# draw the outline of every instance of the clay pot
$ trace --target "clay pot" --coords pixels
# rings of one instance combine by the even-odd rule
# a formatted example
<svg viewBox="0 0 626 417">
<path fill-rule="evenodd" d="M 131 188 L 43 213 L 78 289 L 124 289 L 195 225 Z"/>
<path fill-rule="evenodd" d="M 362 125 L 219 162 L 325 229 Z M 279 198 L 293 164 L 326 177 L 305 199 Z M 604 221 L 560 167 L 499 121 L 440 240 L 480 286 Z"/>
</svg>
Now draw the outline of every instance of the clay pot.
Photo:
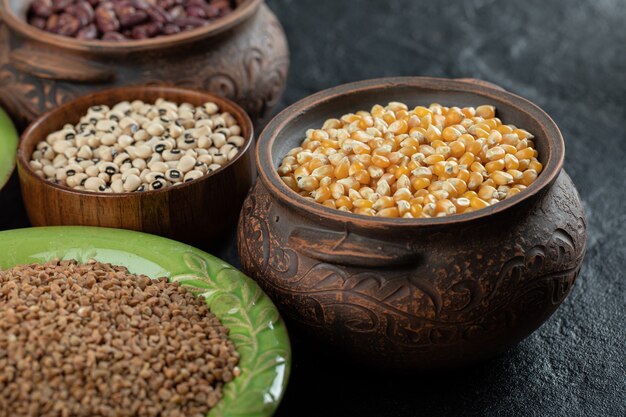
<svg viewBox="0 0 626 417">
<path fill-rule="evenodd" d="M 548 115 L 531 102 L 483 82 L 415 77 L 374 80 L 340 86 L 308 97 L 279 114 L 268 126 L 257 143 L 257 168 L 261 176 L 244 204 L 238 230 L 238 249 L 245 271 L 255 278 L 273 299 L 293 326 L 355 359 L 386 369 L 421 370 L 455 367 L 482 360 L 511 347 L 533 332 L 553 313 L 570 292 L 585 254 L 587 228 L 580 199 L 570 178 L 562 170 L 564 146 L 560 131 Z M 502 119 L 533 132 L 544 170 L 535 183 L 521 194 L 483 210 L 444 218 L 420 219 L 381 219 L 341 212 L 301 198 L 282 182 L 275 170 L 286 152 L 300 143 L 307 129 L 321 126 L 326 119 L 391 101 L 402 101 L 412 105 L 436 103 L 461 106 L 493 103 Z"/>
<path fill-rule="evenodd" d="M 39 30 L 25 22 L 25 15 L 31 1 L 17 0 L 0 0 L 0 10 L 4 25 L 0 26 L 0 103 L 22 128 L 44 112 L 81 95 L 110 87 L 137 84 L 167 84 L 207 91 L 232 99 L 242 106 L 254 120 L 265 116 L 279 100 L 283 92 L 289 63 L 287 42 L 281 25 L 262 0 L 238 0 L 239 6 L 235 11 L 206 27 L 193 31 L 146 40 L 122 42 L 88 41 L 59 36 Z"/>
<path fill-rule="evenodd" d="M 253 160 L 254 135 L 252 122 L 241 108 L 229 100 L 207 93 L 167 86 L 135 86 L 106 90 L 81 97 L 44 114 L 26 129 L 22 135 L 17 154 L 17 164 L 22 197 L 30 221 L 33 226 L 79 225 L 118 228 L 141 231 L 166 237 L 206 249 L 210 249 L 227 237 L 236 223 L 243 202 L 256 176 Z M 46 139 L 47 135 L 60 129 L 67 123 L 76 124 L 92 105 L 105 105 L 112 106 L 122 101 L 140 100 L 154 103 L 159 97 L 177 103 L 188 103 L 198 106 L 211 101 L 234 116 L 241 127 L 245 142 L 236 156 L 218 170 L 195 180 L 175 187 L 167 187 L 157 190 L 119 194 L 86 192 L 55 184 L 38 176 L 29 163 L 38 143 Z"/>
</svg>

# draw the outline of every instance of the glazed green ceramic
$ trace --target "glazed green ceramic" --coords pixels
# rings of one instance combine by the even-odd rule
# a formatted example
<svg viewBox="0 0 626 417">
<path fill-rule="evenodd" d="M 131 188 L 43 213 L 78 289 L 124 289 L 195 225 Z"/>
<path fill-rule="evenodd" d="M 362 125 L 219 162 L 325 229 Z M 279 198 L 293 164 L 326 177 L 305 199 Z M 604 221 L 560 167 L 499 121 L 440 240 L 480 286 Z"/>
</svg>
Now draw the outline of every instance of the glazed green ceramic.
<svg viewBox="0 0 626 417">
<path fill-rule="evenodd" d="M 15 162 L 18 140 L 18 134 L 14 126 L 6 113 L 0 108 L 0 189 L 2 189 L 10 177 L 15 167 Z"/>
<path fill-rule="evenodd" d="M 210 309 L 230 331 L 230 336 L 241 356 L 240 365 L 241 375 L 225 386 L 223 400 L 209 413 L 208 417 L 268 417 L 273 414 L 283 395 L 290 371 L 290 345 L 286 329 L 277 309 L 255 282 L 225 262 L 195 248 L 170 240 L 146 234 L 124 230 L 82 227 L 48 227 L 16 230 L 0 232 L 0 269 L 6 269 L 19 264 L 41 263 L 55 258 L 76 260 L 82 262 L 92 259 L 127 267 L 132 273 L 144 274 L 152 278 L 164 276 L 189 288 L 198 295 L 204 296 Z"/>
</svg>

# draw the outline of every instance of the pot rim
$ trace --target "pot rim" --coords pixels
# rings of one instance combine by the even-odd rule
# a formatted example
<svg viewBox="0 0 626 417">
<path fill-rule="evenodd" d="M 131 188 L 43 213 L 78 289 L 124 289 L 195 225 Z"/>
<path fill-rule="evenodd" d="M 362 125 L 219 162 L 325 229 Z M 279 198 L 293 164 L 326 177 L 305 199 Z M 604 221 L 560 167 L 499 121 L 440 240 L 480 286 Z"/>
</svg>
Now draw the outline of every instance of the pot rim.
<svg viewBox="0 0 626 417">
<path fill-rule="evenodd" d="M 245 0 L 229 14 L 218 19 L 213 23 L 205 27 L 172 35 L 163 36 L 149 39 L 118 42 L 95 40 L 83 40 L 54 34 L 36 28 L 28 23 L 14 12 L 9 0 L 0 0 L 0 16 L 12 30 L 31 40 L 59 48 L 76 51 L 104 54 L 124 53 L 162 49 L 178 46 L 218 35 L 239 25 L 250 18 L 256 13 L 264 0 Z"/>
<path fill-rule="evenodd" d="M 563 167 L 565 149 L 563 137 L 558 127 L 548 114 L 532 102 L 489 83 L 480 80 L 425 77 L 389 77 L 365 80 L 341 85 L 311 95 L 291 105 L 276 116 L 265 128 L 258 139 L 256 153 L 256 163 L 260 178 L 270 193 L 282 203 L 295 208 L 306 215 L 333 222 L 350 223 L 364 227 L 375 228 L 393 228 L 422 227 L 440 225 L 462 224 L 496 215 L 535 197 L 555 181 Z M 297 117 L 313 111 L 339 96 L 356 94 L 365 91 L 373 91 L 402 86 L 427 88 L 435 90 L 477 94 L 487 99 L 494 98 L 509 103 L 518 110 L 537 120 L 546 133 L 547 163 L 535 182 L 524 191 L 499 203 L 477 211 L 444 217 L 411 219 L 397 218 L 384 218 L 361 215 L 330 208 L 318 203 L 308 201 L 284 184 L 274 167 L 271 151 L 278 134 Z M 360 109 L 350 109 L 356 111 Z"/>
<path fill-rule="evenodd" d="M 45 113 L 32 122 L 24 131 L 21 136 L 16 158 L 19 176 L 28 176 L 34 181 L 40 182 L 60 192 L 76 195 L 87 198 L 112 198 L 131 197 L 142 198 L 158 194 L 163 194 L 185 188 L 194 186 L 200 183 L 210 180 L 234 166 L 248 151 L 254 140 L 254 130 L 252 121 L 245 111 L 237 104 L 226 98 L 211 93 L 178 87 L 146 85 L 134 85 L 107 89 L 79 97 L 67 103 Z M 76 190 L 67 186 L 56 184 L 39 177 L 29 164 L 32 153 L 26 150 L 34 140 L 37 144 L 46 138 L 33 138 L 34 132 L 40 125 L 50 118 L 63 113 L 67 108 L 89 99 L 106 98 L 109 94 L 122 93 L 128 100 L 132 99 L 133 93 L 144 91 L 160 93 L 160 97 L 168 100 L 171 95 L 182 94 L 192 94 L 217 103 L 222 111 L 225 103 L 242 128 L 242 132 L 245 142 L 235 157 L 220 168 L 206 175 L 175 187 L 165 187 L 161 189 L 141 192 L 104 193 Z"/>
</svg>

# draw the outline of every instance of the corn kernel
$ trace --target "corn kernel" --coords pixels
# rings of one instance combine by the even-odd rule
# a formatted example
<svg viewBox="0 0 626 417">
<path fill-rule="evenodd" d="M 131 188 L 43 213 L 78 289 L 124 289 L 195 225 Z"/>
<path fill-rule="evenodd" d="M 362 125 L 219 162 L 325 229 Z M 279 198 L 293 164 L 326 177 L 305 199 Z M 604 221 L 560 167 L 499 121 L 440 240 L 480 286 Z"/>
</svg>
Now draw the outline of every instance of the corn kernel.
<svg viewBox="0 0 626 417">
<path fill-rule="evenodd" d="M 491 105 L 461 108 L 444 106 L 435 103 L 428 107 L 418 106 L 411 110 L 403 103 L 393 102 L 386 106 L 374 105 L 370 112 L 361 111 L 325 121 L 321 129 L 307 129 L 302 145 L 288 152 L 277 170 L 284 183 L 305 198 L 342 211 L 373 216 L 414 218 L 427 217 L 440 217 L 457 213 L 468 213 L 489 206 L 519 193 L 535 181 L 543 167 L 539 160 L 532 133 L 512 125 L 504 125 L 495 115 L 495 107 Z"/>
</svg>

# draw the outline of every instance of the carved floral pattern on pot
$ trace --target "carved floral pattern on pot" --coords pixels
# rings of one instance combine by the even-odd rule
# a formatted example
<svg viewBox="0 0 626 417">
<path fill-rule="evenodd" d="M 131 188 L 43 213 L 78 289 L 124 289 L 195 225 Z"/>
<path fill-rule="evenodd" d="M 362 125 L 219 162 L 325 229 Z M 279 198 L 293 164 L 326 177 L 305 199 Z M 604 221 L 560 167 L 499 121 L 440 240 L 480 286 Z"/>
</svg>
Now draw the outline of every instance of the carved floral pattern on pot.
<svg viewBox="0 0 626 417">
<path fill-rule="evenodd" d="M 505 219 L 495 220 L 508 226 L 495 228 L 488 224 L 469 225 L 455 237 L 451 231 L 434 232 L 435 240 L 420 234 L 399 236 L 391 247 L 413 251 L 420 247 L 427 248 L 429 253 L 413 252 L 414 263 L 383 269 L 353 266 L 321 261 L 302 253 L 309 253 L 306 241 L 290 238 L 301 235 L 306 228 L 309 237 L 317 236 L 325 245 L 341 252 L 345 240 L 355 240 L 348 222 L 344 231 L 329 230 L 287 210 L 282 204 L 276 204 L 259 180 L 244 205 L 239 227 L 239 250 L 244 267 L 279 302 L 285 315 L 327 340 L 338 341 L 365 351 L 385 351 L 393 363 L 406 352 L 423 352 L 421 368 L 431 359 L 433 352 L 446 356 L 446 347 L 453 351 L 491 340 L 501 340 L 500 345 L 509 346 L 519 341 L 537 327 L 553 312 L 569 293 L 580 268 L 585 251 L 586 226 L 581 205 L 570 179 L 564 172 L 548 192 L 530 207 L 505 213 Z M 367 243 L 376 251 L 375 239 Z M 379 241 L 378 246 L 390 245 Z"/>
</svg>

